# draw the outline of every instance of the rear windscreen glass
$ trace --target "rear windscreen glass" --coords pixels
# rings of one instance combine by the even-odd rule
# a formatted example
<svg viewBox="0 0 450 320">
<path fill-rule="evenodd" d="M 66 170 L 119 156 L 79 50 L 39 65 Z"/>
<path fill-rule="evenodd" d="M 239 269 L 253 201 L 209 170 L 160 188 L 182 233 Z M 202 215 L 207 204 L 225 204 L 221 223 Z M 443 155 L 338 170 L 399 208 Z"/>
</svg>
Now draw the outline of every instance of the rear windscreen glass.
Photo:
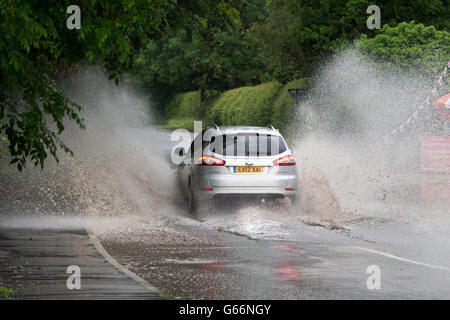
<svg viewBox="0 0 450 320">
<path fill-rule="evenodd" d="M 281 137 L 274 135 L 251 134 L 244 133 L 246 134 L 220 135 L 211 138 L 211 141 L 208 146 L 211 151 L 220 155 L 231 156 L 273 156 L 285 152 L 287 149 L 286 145 Z"/>
</svg>

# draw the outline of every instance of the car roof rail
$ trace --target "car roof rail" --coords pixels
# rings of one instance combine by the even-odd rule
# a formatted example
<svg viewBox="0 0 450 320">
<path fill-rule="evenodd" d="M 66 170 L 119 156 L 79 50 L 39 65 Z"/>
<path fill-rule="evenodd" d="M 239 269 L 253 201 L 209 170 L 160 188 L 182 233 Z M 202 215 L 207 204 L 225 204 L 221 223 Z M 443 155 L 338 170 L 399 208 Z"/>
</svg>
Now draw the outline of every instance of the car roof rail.
<svg viewBox="0 0 450 320">
<path fill-rule="evenodd" d="M 271 129 L 275 131 L 277 130 L 270 124 L 266 126 L 266 127 Z"/>
</svg>

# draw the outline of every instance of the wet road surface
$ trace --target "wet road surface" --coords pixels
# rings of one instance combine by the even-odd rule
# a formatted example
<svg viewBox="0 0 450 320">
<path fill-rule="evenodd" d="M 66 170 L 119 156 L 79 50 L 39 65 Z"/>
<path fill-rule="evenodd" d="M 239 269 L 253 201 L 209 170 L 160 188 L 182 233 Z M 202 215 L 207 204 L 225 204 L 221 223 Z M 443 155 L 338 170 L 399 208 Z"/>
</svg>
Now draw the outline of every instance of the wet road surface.
<svg viewBox="0 0 450 320">
<path fill-rule="evenodd" d="M 14 299 L 43 299 L 48 300 L 59 299 L 83 299 L 87 300 L 100 299 L 162 299 L 159 294 L 141 285 L 113 266 L 99 253 L 83 228 L 79 229 L 44 229 L 5 228 L 0 225 L 0 284 L 12 289 L 16 292 L 10 296 Z M 72 273 L 67 273 L 68 266 L 75 266 L 80 267 L 80 289 L 68 289 L 67 282 Z"/>
<path fill-rule="evenodd" d="M 435 299 L 450 298 L 450 255 L 446 249 L 450 243 L 448 237 L 415 229 L 413 226 L 393 223 L 362 223 L 354 233 L 343 233 L 305 225 L 292 218 L 284 220 L 283 228 L 284 234 L 276 238 L 252 238 L 247 235 L 224 231 L 221 227 L 213 227 L 206 222 L 190 223 L 186 220 L 166 222 L 166 226 L 172 224 L 171 229 L 165 229 L 166 240 L 154 242 L 154 231 L 127 225 L 128 232 L 119 232 L 113 237 L 106 236 L 102 242 L 106 249 L 124 265 L 173 298 L 194 299 Z M 379 266 L 381 273 L 381 288 L 368 290 L 367 281 L 371 273 L 367 273 L 368 266 Z M 147 222 L 140 220 L 141 228 Z M 441 249 L 437 250 L 438 242 Z"/>
<path fill-rule="evenodd" d="M 98 158 L 102 166 L 96 165 L 85 172 L 79 164 L 74 171 L 61 169 L 63 180 L 47 177 L 48 183 L 37 174 L 34 182 L 24 175 L 18 180 L 9 180 L 2 176 L 0 211 L 5 228 L 42 228 L 55 225 L 85 227 L 94 231 L 107 251 L 124 266 L 146 280 L 168 297 L 186 299 L 439 299 L 450 298 L 450 240 L 447 232 L 440 232 L 413 224 L 385 218 L 385 212 L 380 212 L 378 218 L 367 216 L 362 219 L 327 225 L 332 231 L 319 226 L 306 225 L 302 211 L 288 212 L 283 201 L 263 207 L 245 204 L 233 210 L 217 210 L 197 220 L 187 214 L 185 200 L 179 196 L 176 186 L 175 171 L 170 165 L 170 151 L 175 143 L 170 141 L 169 132 L 140 129 L 123 131 L 120 135 L 126 143 L 133 141 L 133 152 L 125 152 L 119 139 L 114 140 L 114 146 L 121 152 L 99 153 L 95 156 L 112 155 L 111 159 Z M 380 270 L 380 289 L 368 289 L 369 266 L 378 266 Z M 76 220 L 67 216 L 67 212 L 80 214 Z M 29 216 L 19 218 L 22 212 L 30 212 Z M 47 212 L 53 212 L 55 216 L 46 217 Z M 29 291 L 29 298 L 38 293 Z M 90 164 L 93 160 L 89 159 L 83 165 Z M 11 219 L 5 219 L 5 214 L 9 214 Z"/>
<path fill-rule="evenodd" d="M 160 227 L 154 228 L 155 217 L 141 217 L 135 221 L 100 234 L 104 247 L 121 263 L 173 298 L 202 299 L 418 299 L 450 298 L 450 254 L 447 250 L 450 240 L 446 233 L 438 233 L 409 224 L 381 219 L 367 218 L 342 229 L 332 230 L 306 225 L 302 222 L 301 212 L 290 214 L 280 206 L 264 208 L 248 206 L 229 212 L 217 210 L 199 221 L 187 214 L 182 201 L 180 207 L 172 208 L 173 215 L 164 215 Z M 367 284 L 369 276 L 368 269 L 372 265 L 379 266 L 381 273 L 381 288 L 369 290 Z M 168 159 L 172 144 L 164 132 L 159 132 L 158 137 L 163 140 L 159 155 Z"/>
</svg>

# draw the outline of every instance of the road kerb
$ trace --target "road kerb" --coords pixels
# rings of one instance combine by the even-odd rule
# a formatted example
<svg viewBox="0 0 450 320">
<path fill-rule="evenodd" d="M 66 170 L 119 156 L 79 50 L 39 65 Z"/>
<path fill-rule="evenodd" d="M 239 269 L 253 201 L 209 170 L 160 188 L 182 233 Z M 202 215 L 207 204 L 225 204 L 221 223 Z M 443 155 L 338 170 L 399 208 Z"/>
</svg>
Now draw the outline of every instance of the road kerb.
<svg viewBox="0 0 450 320">
<path fill-rule="evenodd" d="M 90 239 L 93 243 L 97 250 L 109 263 L 141 285 L 145 287 L 149 290 L 154 292 L 161 296 L 162 299 L 169 299 L 171 298 L 163 294 L 160 290 L 153 286 L 145 280 L 122 265 L 114 258 L 108 253 L 100 242 L 95 234 L 89 228 L 85 228 L 86 231 Z"/>
</svg>

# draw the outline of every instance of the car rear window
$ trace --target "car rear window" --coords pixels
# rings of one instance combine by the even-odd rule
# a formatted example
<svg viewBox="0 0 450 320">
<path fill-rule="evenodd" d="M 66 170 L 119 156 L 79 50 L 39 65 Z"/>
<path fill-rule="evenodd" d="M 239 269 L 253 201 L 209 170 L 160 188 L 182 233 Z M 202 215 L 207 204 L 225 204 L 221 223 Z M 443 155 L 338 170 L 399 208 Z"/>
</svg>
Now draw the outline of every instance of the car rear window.
<svg viewBox="0 0 450 320">
<path fill-rule="evenodd" d="M 286 152 L 287 147 L 284 141 L 280 136 L 274 135 L 266 135 L 255 133 L 241 133 L 237 134 L 219 135 L 211 138 L 209 145 L 209 149 L 213 152 L 220 155 L 231 156 L 271 156 Z"/>
</svg>

